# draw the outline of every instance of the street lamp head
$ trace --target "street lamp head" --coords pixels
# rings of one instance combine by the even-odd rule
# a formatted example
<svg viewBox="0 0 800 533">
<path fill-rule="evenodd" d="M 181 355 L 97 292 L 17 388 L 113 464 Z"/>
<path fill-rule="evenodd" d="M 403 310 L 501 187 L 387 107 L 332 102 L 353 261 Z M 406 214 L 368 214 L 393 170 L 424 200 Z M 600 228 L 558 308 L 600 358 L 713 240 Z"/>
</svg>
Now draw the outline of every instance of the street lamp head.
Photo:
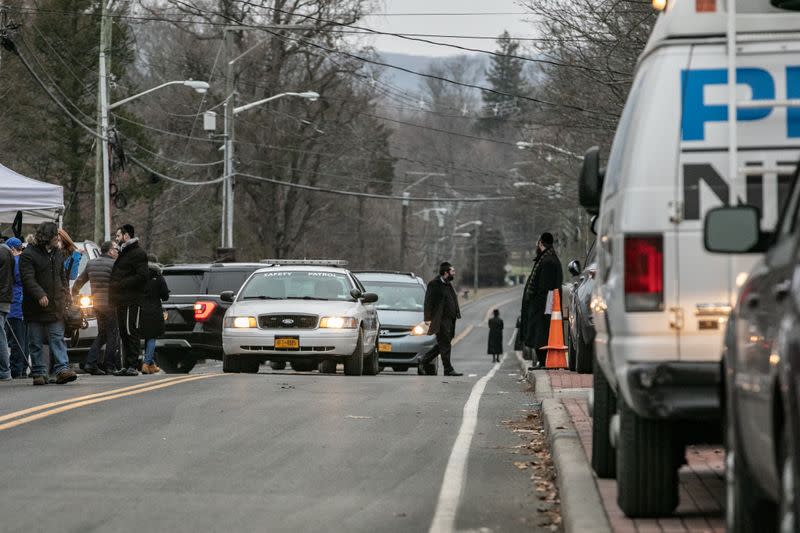
<svg viewBox="0 0 800 533">
<path fill-rule="evenodd" d="M 203 81 L 187 80 L 183 82 L 184 87 L 185 86 L 193 88 L 197 93 L 201 94 L 205 94 L 210 87 L 208 83 Z"/>
<path fill-rule="evenodd" d="M 532 182 L 514 182 L 513 185 L 515 188 L 519 188 L 529 186 L 537 185 L 536 183 Z"/>
<path fill-rule="evenodd" d="M 313 102 L 318 100 L 320 96 L 317 92 L 311 91 L 307 91 L 305 92 L 299 93 L 298 96 L 308 99 Z"/>
<path fill-rule="evenodd" d="M 521 150 L 532 148 L 532 143 L 524 141 L 518 141 L 516 144 L 517 148 Z"/>
</svg>

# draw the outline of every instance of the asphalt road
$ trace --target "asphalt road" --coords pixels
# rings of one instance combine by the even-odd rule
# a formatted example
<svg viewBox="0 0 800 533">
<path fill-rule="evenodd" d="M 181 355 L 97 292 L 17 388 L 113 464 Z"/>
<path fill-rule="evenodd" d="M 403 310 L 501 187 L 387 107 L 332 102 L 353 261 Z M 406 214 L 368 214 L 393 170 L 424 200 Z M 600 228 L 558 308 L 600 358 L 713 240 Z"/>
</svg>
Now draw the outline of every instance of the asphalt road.
<svg viewBox="0 0 800 533">
<path fill-rule="evenodd" d="M 473 433 L 459 435 L 465 407 L 476 383 L 494 368 L 486 352 L 488 311 L 499 306 L 506 323 L 506 343 L 511 337 L 519 306 L 519 291 L 495 294 L 466 308 L 457 330 L 462 337 L 454 349 L 454 365 L 465 377 L 434 377 L 388 371 L 374 377 L 328 376 L 315 373 L 272 372 L 266 364 L 258 375 L 222 374 L 218 363 L 198 366 L 189 376 L 163 375 L 131 378 L 82 376 L 77 382 L 64 386 L 31 387 L 28 380 L 0 384 L 0 434 L 2 465 L 0 489 L 0 531 L 33 531 L 427 531 L 445 524 L 441 530 L 535 531 L 536 505 L 530 473 L 513 467 L 520 457 L 511 453 L 521 440 L 501 422 L 519 416 L 531 400 L 520 381 L 518 361 L 511 350 L 485 385 L 479 400 Z"/>
</svg>

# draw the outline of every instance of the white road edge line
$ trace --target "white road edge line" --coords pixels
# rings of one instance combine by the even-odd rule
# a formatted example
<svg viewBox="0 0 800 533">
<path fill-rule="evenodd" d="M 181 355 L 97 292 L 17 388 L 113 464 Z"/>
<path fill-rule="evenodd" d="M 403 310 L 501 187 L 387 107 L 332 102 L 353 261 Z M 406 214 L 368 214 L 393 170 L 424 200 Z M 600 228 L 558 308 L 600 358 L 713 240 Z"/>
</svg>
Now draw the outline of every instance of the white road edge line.
<svg viewBox="0 0 800 533">
<path fill-rule="evenodd" d="M 499 363 L 495 363 L 488 373 L 476 382 L 463 409 L 462 423 L 449 457 L 433 519 L 429 531 L 431 533 L 450 533 L 454 531 L 455 519 L 466 475 L 467 461 L 478 418 L 478 408 L 481 397 L 488 382 L 495 374 L 505 359 L 505 353 Z"/>
</svg>

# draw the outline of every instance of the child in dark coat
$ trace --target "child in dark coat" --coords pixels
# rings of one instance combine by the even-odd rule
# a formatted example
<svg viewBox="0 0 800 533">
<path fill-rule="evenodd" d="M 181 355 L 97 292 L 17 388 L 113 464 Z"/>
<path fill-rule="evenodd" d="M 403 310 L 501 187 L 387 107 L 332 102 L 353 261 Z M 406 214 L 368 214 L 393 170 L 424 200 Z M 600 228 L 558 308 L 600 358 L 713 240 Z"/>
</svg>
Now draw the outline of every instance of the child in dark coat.
<svg viewBox="0 0 800 533">
<path fill-rule="evenodd" d="M 493 316 L 488 322 L 489 329 L 488 348 L 488 353 L 493 356 L 493 362 L 500 362 L 500 357 L 503 353 L 503 329 L 504 325 L 498 309 L 494 309 L 493 312 Z"/>
</svg>

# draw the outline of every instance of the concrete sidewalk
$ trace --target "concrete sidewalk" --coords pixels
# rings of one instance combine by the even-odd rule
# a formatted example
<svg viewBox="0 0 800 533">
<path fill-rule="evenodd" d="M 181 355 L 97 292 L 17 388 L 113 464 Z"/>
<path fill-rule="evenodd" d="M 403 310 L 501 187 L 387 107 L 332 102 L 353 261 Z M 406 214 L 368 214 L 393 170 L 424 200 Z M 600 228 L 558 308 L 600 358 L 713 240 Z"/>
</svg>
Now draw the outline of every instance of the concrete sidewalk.
<svg viewBox="0 0 800 533">
<path fill-rule="evenodd" d="M 724 532 L 724 452 L 721 447 L 693 446 L 687 449 L 687 465 L 680 469 L 680 505 L 672 516 L 658 519 L 628 519 L 616 505 L 616 481 L 597 479 L 591 469 L 589 458 L 591 453 L 591 418 L 588 413 L 587 403 L 593 377 L 563 370 L 538 370 L 527 373 L 528 381 L 534 386 L 536 398 L 542 400 L 545 427 L 557 470 L 564 528 L 567 533 L 588 532 L 604 533 L 617 532 Z M 521 367 L 527 369 L 527 361 L 520 360 Z"/>
</svg>

